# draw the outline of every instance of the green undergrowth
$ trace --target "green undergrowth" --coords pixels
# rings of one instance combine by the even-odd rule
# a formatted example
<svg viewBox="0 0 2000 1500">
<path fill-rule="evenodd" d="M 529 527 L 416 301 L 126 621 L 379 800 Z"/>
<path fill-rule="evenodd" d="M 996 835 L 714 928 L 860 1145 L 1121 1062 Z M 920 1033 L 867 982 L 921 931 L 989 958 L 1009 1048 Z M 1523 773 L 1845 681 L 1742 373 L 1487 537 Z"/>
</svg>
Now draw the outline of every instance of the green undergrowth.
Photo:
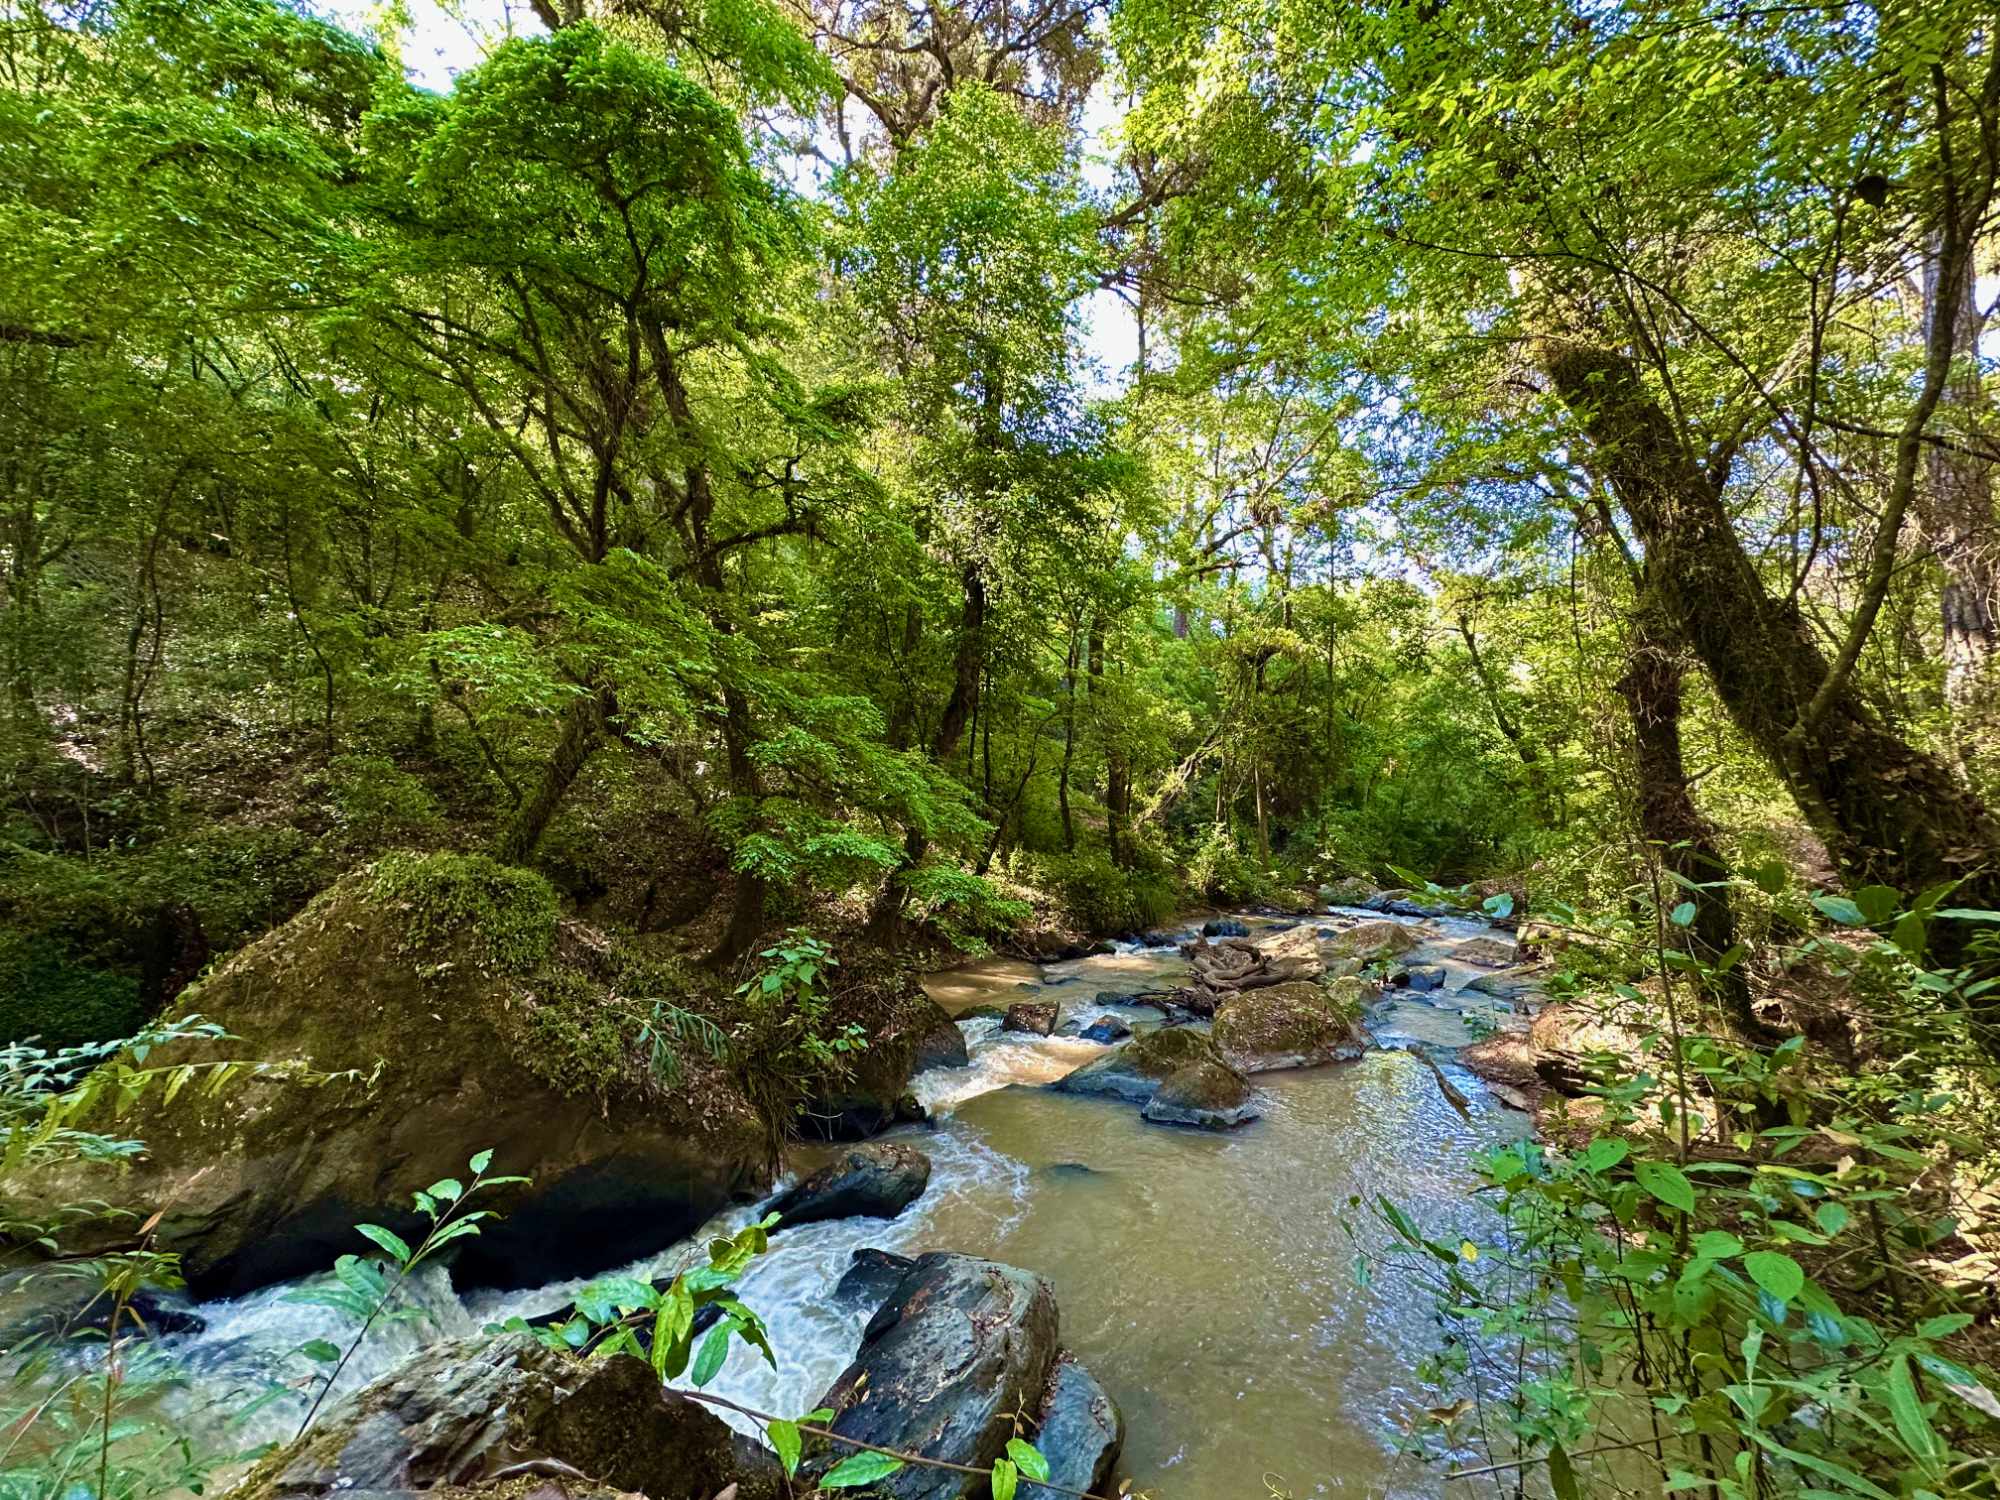
<svg viewBox="0 0 2000 1500">
<path fill-rule="evenodd" d="M 404 952 L 414 957 L 441 960 L 453 949 L 483 969 L 514 974 L 530 973 L 550 954 L 559 909 L 553 889 L 543 877 L 525 869 L 503 865 L 485 855 L 396 853 L 384 856 L 372 866 L 370 877 L 375 895 L 402 908 Z"/>
</svg>

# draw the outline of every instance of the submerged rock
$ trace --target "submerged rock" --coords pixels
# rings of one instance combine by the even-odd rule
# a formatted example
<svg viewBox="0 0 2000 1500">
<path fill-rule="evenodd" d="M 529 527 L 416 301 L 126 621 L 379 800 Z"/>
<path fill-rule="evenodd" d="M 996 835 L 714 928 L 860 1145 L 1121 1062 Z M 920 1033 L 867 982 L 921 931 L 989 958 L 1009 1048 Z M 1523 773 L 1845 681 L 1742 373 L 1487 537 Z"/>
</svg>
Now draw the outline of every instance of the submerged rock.
<svg viewBox="0 0 2000 1500">
<path fill-rule="evenodd" d="M 1295 982 L 1246 992 L 1228 1001 L 1215 1013 L 1212 1038 L 1225 1061 L 1246 1073 L 1312 1066 L 1360 1057 L 1366 1042 L 1358 1028 L 1359 1008 L 1346 991 L 1303 982 Z"/>
<path fill-rule="evenodd" d="M 1259 1113 L 1254 1092 L 1243 1075 L 1221 1062 L 1202 1059 L 1177 1070 L 1162 1083 L 1141 1111 L 1147 1121 L 1212 1129 L 1229 1129 L 1256 1119 Z"/>
<path fill-rule="evenodd" d="M 1442 989 L 1446 981 L 1446 972 L 1442 966 L 1426 965 L 1405 968 L 1396 978 L 1403 987 L 1418 993 L 1432 993 Z"/>
<path fill-rule="evenodd" d="M 1040 1425 L 1032 1440 L 1049 1464 L 1049 1484 L 1072 1490 L 1098 1494 L 1109 1479 L 1125 1440 L 1122 1413 L 1104 1388 L 1067 1350 L 1058 1358 L 1043 1405 Z"/>
<path fill-rule="evenodd" d="M 1168 1027 L 1138 1035 L 1104 1057 L 1098 1058 L 1057 1081 L 1052 1087 L 1061 1092 L 1111 1096 L 1143 1103 L 1149 1100 L 1162 1082 L 1180 1068 L 1194 1061 L 1222 1061 L 1209 1035 L 1189 1027 Z"/>
<path fill-rule="evenodd" d="M 1052 1002 L 1025 1002 L 1008 1007 L 1002 1023 L 1002 1031 L 1023 1032 L 1046 1037 L 1054 1032 L 1060 1016 L 1060 1005 Z"/>
<path fill-rule="evenodd" d="M 585 1363 L 519 1334 L 437 1344 L 329 1410 L 309 1434 L 262 1460 L 230 1494 L 229 1500 L 318 1500 L 330 1494 L 389 1496 L 491 1484 L 534 1469 L 522 1467 L 552 1460 L 616 1490 L 644 1493 L 651 1500 L 706 1500 L 733 1484 L 740 1500 L 775 1500 L 784 1490 L 782 1473 L 773 1457 L 698 1404 L 662 1387 L 647 1364 L 626 1354 Z"/>
<path fill-rule="evenodd" d="M 181 1010 L 222 1024 L 232 1037 L 156 1048 L 149 1066 L 250 1061 L 262 1066 L 219 1089 L 152 1090 L 132 1103 L 115 1128 L 147 1143 L 147 1153 L 118 1184 L 61 1168 L 9 1186 L 19 1201 L 60 1203 L 104 1196 L 167 1207 L 156 1229 L 157 1248 L 178 1253 L 192 1293 L 203 1301 L 323 1269 L 342 1253 L 365 1249 L 352 1226 L 365 1220 L 419 1238 L 410 1190 L 467 1173 L 468 1158 L 490 1149 L 494 1171 L 532 1178 L 481 1197 L 500 1216 L 455 1247 L 458 1286 L 532 1286 L 615 1267 L 692 1232 L 719 1209 L 759 1194 L 771 1179 L 770 1126 L 727 1071 L 698 1046 L 678 1049 L 676 1086 L 662 1087 L 635 1038 L 607 1013 L 616 973 L 610 944 L 587 929 L 558 925 L 554 896 L 540 876 L 475 857 L 403 855 L 346 875 L 295 918 L 242 950 L 182 997 Z"/>
<path fill-rule="evenodd" d="M 1011 1266 L 960 1254 L 935 1252 L 920 1256 L 869 1321 L 856 1357 L 818 1403 L 835 1410 L 831 1431 L 864 1442 L 984 1470 L 1014 1434 L 1014 1413 L 1037 1411 L 1048 1387 L 1058 1351 L 1058 1311 L 1052 1288 L 1041 1276 Z M 985 1476 L 909 1465 L 879 1481 L 874 1490 L 897 1500 L 960 1500 L 985 1493 Z"/>
<path fill-rule="evenodd" d="M 770 1205 L 781 1217 L 781 1229 L 847 1217 L 893 1218 L 924 1192 L 931 1174 L 931 1160 L 921 1152 L 900 1143 L 877 1141 L 850 1147 Z"/>
<path fill-rule="evenodd" d="M 1227 937 L 1248 937 L 1250 928 L 1242 921 L 1231 918 L 1206 920 L 1201 927 L 1201 935 L 1208 938 Z"/>
<path fill-rule="evenodd" d="M 1080 1039 L 1102 1044 L 1110 1044 L 1129 1038 L 1132 1034 L 1132 1028 L 1123 1020 L 1114 1016 L 1101 1018 L 1079 1032 Z"/>
</svg>

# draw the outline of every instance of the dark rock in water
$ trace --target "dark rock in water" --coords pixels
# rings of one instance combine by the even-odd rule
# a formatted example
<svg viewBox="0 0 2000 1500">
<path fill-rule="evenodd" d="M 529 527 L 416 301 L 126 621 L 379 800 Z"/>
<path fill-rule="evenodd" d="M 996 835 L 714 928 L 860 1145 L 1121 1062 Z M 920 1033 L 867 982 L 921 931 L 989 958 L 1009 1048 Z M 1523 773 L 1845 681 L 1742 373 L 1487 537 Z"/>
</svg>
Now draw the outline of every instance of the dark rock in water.
<svg viewBox="0 0 2000 1500">
<path fill-rule="evenodd" d="M 1008 1007 L 1005 1013 L 1002 1026 L 1002 1031 L 1023 1032 L 1046 1037 L 1053 1033 L 1059 1020 L 1060 1004 L 1052 1002 L 1026 1002 Z"/>
<path fill-rule="evenodd" d="M 1246 1123 L 1258 1117 L 1255 1093 L 1242 1075 L 1222 1062 L 1197 1061 L 1179 1069 L 1162 1083 L 1142 1111 L 1143 1117 L 1151 1122 L 1194 1126 L 1209 1129 L 1229 1129 Z"/>
<path fill-rule="evenodd" d="M 1131 1027 L 1123 1020 L 1114 1016 L 1101 1018 L 1079 1032 L 1081 1039 L 1102 1044 L 1114 1043 L 1130 1037 L 1132 1033 Z"/>
<path fill-rule="evenodd" d="M 1247 937 L 1250 930 L 1246 924 L 1236 919 L 1211 919 L 1202 925 L 1201 932 L 1204 937 Z"/>
<path fill-rule="evenodd" d="M 996 1004 L 981 1004 L 959 1012 L 956 1019 L 961 1022 L 988 1019 L 1003 1019 L 1007 1008 Z"/>
<path fill-rule="evenodd" d="M 931 1162 L 923 1153 L 901 1143 L 877 1141 L 852 1147 L 772 1203 L 772 1210 L 781 1215 L 781 1229 L 834 1219 L 862 1216 L 893 1218 L 924 1192 L 931 1173 Z"/>
<path fill-rule="evenodd" d="M 870 1247 L 853 1251 L 848 1269 L 837 1284 L 834 1293 L 836 1300 L 851 1306 L 879 1307 L 894 1291 L 904 1276 L 916 1264 L 913 1259 Z"/>
<path fill-rule="evenodd" d="M 969 1063 L 969 1057 L 964 1035 L 957 1023 L 947 1017 L 940 1017 L 941 1023 L 926 1030 L 917 1043 L 913 1059 L 913 1072 L 919 1072 L 934 1068 L 964 1067 Z"/>
<path fill-rule="evenodd" d="M 1174 934 L 1160 930 L 1150 930 L 1138 936 L 1137 941 L 1140 946 L 1147 948 L 1171 948 L 1177 945 L 1178 939 Z"/>
<path fill-rule="evenodd" d="M 1062 1179 L 1081 1179 L 1098 1177 L 1108 1175 L 1081 1162 L 1059 1162 L 1046 1165 L 1039 1170 L 1046 1176 Z"/>
<path fill-rule="evenodd" d="M 801 1135 L 829 1142 L 858 1142 L 865 1141 L 896 1125 L 922 1123 L 928 1120 L 928 1114 L 913 1093 L 905 1092 L 885 1101 L 865 1094 L 842 1094 L 833 1099 L 816 1101 L 798 1119 L 797 1125 Z"/>
<path fill-rule="evenodd" d="M 1125 1440 L 1122 1414 L 1108 1393 L 1067 1350 L 1058 1358 L 1033 1443 L 1049 1463 L 1048 1483 L 1072 1490 L 1098 1494 L 1110 1477 Z"/>
<path fill-rule="evenodd" d="M 1148 1101 L 1166 1078 L 1188 1063 L 1207 1060 L 1221 1064 L 1220 1056 L 1208 1034 L 1188 1027 L 1169 1027 L 1136 1036 L 1106 1056 L 1100 1057 L 1057 1081 L 1052 1087 L 1061 1092 L 1112 1096 L 1142 1103 Z"/>
<path fill-rule="evenodd" d="M 1031 1272 L 970 1256 L 935 1251 L 918 1258 L 868 1324 L 856 1357 L 818 1403 L 836 1411 L 830 1430 L 856 1440 L 985 1470 L 1014 1434 L 1014 1413 L 1039 1410 L 1058 1355 L 1058 1310 L 1050 1284 Z M 909 1465 L 878 1482 L 872 1489 L 895 1500 L 969 1500 L 986 1492 L 986 1476 Z"/>
<path fill-rule="evenodd" d="M 733 1484 L 740 1500 L 774 1500 L 784 1492 L 782 1470 L 758 1444 L 733 1432 L 713 1412 L 661 1386 L 646 1363 L 626 1355 L 583 1363 L 569 1354 L 544 1348 L 527 1334 L 452 1342 L 435 1345 L 328 1411 L 310 1433 L 262 1460 L 231 1493 L 233 1500 L 320 1500 L 331 1494 L 380 1497 L 475 1486 L 536 1460 L 554 1460 L 615 1491 L 644 1493 L 651 1500 L 706 1500 Z"/>
<path fill-rule="evenodd" d="M 1504 1000 L 1512 1001 L 1537 993 L 1536 980 L 1531 976 L 1515 973 L 1494 973 L 1475 976 L 1462 987 L 1463 992 L 1485 995 Z"/>
<path fill-rule="evenodd" d="M 1446 971 L 1439 965 L 1409 967 L 1399 976 L 1401 984 L 1413 991 L 1420 993 L 1432 993 L 1442 989 L 1446 981 Z"/>
</svg>

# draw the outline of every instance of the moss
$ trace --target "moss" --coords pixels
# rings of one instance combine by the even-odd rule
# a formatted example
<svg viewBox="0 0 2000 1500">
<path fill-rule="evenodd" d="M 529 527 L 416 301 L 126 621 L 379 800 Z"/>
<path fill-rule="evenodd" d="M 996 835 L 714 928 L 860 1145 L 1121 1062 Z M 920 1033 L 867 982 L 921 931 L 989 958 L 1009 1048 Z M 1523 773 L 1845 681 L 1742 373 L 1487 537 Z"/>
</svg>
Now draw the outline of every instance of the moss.
<svg viewBox="0 0 2000 1500">
<path fill-rule="evenodd" d="M 1351 1025 L 1360 1021 L 1365 1005 L 1379 992 L 1375 985 L 1357 976 L 1345 975 L 1329 979 L 1322 987 L 1328 1004 L 1337 1016 Z"/>
<path fill-rule="evenodd" d="M 404 919 L 403 951 L 410 956 L 442 962 L 453 953 L 484 969 L 522 975 L 533 972 L 551 952 L 558 910 L 555 895 L 547 880 L 528 870 L 504 865 L 484 855 L 396 853 L 380 858 L 370 871 L 375 895 L 402 908 Z"/>
<path fill-rule="evenodd" d="M 1167 1027 L 1139 1035 L 1123 1049 L 1120 1055 L 1135 1069 L 1161 1079 L 1190 1063 L 1214 1059 L 1213 1043 L 1207 1034 L 1189 1027 Z"/>
<path fill-rule="evenodd" d="M 607 1002 L 603 991 L 580 971 L 559 967 L 535 979 L 532 1007 L 523 1024 L 517 1050 L 521 1062 L 538 1077 L 566 1096 L 604 1092 L 626 1067 L 629 1045 L 623 1014 Z"/>
</svg>

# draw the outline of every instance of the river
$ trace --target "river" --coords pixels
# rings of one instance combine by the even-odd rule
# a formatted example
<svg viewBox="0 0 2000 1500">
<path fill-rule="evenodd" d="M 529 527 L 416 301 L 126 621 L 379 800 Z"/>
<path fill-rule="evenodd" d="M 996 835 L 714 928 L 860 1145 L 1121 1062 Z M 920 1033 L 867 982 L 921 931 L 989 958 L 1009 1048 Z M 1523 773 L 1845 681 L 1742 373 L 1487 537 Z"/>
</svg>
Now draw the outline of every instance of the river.
<svg viewBox="0 0 2000 1500">
<path fill-rule="evenodd" d="M 1262 1496 L 1439 1494 L 1438 1473 L 1394 1451 L 1400 1423 L 1438 1398 L 1415 1374 L 1439 1335 L 1424 1292 L 1398 1275 L 1357 1276 L 1357 1252 L 1389 1239 L 1366 1209 L 1378 1194 L 1393 1199 L 1435 1239 L 1451 1242 L 1478 1226 L 1466 1158 L 1480 1145 L 1520 1135 L 1527 1126 L 1463 1070 L 1448 1070 L 1470 1102 L 1469 1120 L 1449 1105 L 1428 1068 L 1398 1047 L 1414 1039 L 1447 1049 L 1473 1036 L 1467 1013 L 1504 1022 L 1505 1007 L 1460 988 L 1479 969 L 1452 956 L 1494 936 L 1483 924 L 1448 919 L 1427 924 L 1423 962 L 1444 962 L 1446 986 L 1433 996 L 1400 996 L 1370 1013 L 1381 1048 L 1350 1064 L 1258 1075 L 1263 1117 L 1224 1135 L 1146 1124 L 1132 1104 L 1041 1087 L 1104 1052 L 1093 1042 L 1001 1032 L 996 1018 L 963 1019 L 971 1065 L 921 1074 L 915 1084 L 934 1122 L 895 1133 L 932 1157 L 929 1190 L 896 1220 L 843 1220 L 785 1232 L 743 1281 L 742 1298 L 769 1322 L 778 1368 L 739 1346 L 710 1389 L 767 1410 L 806 1411 L 852 1357 L 870 1308 L 840 1305 L 831 1295 L 855 1248 L 964 1250 L 1037 1270 L 1056 1287 L 1064 1338 L 1121 1404 L 1129 1431 L 1120 1473 L 1164 1500 L 1242 1500 Z M 223 1410 L 301 1366 L 288 1352 L 310 1337 L 340 1338 L 327 1313 L 275 1288 L 203 1309 L 207 1331 L 166 1342 L 192 1375 L 190 1403 Z M 1158 1013 L 1116 999 L 1178 981 L 1187 965 L 1171 947 L 1120 951 L 1046 967 L 993 959 L 932 977 L 927 987 L 951 1013 L 1034 997 L 1062 999 L 1066 1021 L 1117 1013 L 1136 1025 L 1157 1024 Z M 417 1288 L 429 1317 L 381 1334 L 350 1369 L 354 1384 L 387 1370 L 420 1342 L 563 1306 L 579 1282 L 460 1299 L 436 1269 Z M 241 1440 L 286 1438 L 297 1421 L 297 1398 L 267 1404 L 236 1431 Z M 696 1254 L 699 1240 L 667 1248 L 630 1269 L 640 1277 L 667 1274 Z M 820 1158 L 801 1148 L 788 1181 Z M 745 1208 L 717 1221 L 725 1229 L 756 1212 Z"/>
</svg>

